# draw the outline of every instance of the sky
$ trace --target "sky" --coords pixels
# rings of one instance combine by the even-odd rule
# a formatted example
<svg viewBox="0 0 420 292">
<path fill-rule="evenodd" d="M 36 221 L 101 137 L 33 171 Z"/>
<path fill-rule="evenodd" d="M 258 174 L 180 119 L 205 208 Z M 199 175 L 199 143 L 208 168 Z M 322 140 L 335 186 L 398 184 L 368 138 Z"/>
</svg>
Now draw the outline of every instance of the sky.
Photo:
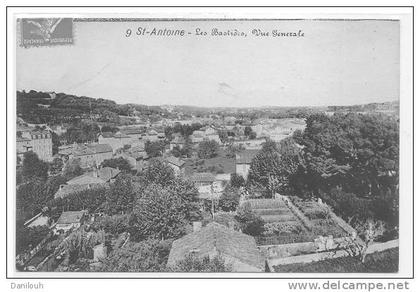
<svg viewBox="0 0 420 292">
<path fill-rule="evenodd" d="M 74 44 L 50 47 L 17 47 L 16 58 L 17 90 L 30 90 L 63 92 L 69 94 L 114 100 L 118 103 L 134 103 L 152 105 L 188 105 L 213 107 L 308 106 L 346 105 L 399 100 L 400 58 L 399 21 L 320 21 L 312 20 L 276 21 L 160 21 L 116 22 L 74 22 Z M 126 29 L 136 31 L 138 27 L 153 29 L 184 29 L 192 34 L 184 37 L 126 36 Z M 214 28 L 221 31 L 237 29 L 246 33 L 248 37 L 219 37 L 195 35 L 196 29 L 209 32 Z M 259 29 L 270 33 L 274 30 L 285 32 L 304 32 L 304 37 L 259 37 L 252 35 L 252 29 Z"/>
</svg>

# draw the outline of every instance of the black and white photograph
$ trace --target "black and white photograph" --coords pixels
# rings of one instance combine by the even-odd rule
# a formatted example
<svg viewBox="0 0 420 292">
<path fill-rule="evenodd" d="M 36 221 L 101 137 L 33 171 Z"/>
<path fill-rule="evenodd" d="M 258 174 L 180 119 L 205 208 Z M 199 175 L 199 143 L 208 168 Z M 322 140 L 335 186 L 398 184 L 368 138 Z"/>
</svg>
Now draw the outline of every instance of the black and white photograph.
<svg viewBox="0 0 420 292">
<path fill-rule="evenodd" d="M 142 13 L 66 13 L 64 7 L 61 14 L 37 13 L 12 14 L 15 76 L 8 102 L 12 104 L 12 123 L 8 125 L 8 138 L 15 148 L 8 148 L 10 192 L 7 199 L 13 207 L 8 213 L 13 228 L 7 231 L 14 244 L 7 249 L 14 262 L 7 262 L 14 275 L 95 276 L 118 274 L 186 276 L 190 275 L 263 276 L 354 274 L 392 276 L 411 269 L 412 261 L 412 148 L 412 96 L 403 77 L 411 73 L 411 64 L 403 63 L 408 39 L 401 36 L 407 26 L 396 13 L 375 15 L 309 14 L 259 16 L 245 13 L 197 15 L 174 13 L 163 16 L 138 10 Z"/>
</svg>

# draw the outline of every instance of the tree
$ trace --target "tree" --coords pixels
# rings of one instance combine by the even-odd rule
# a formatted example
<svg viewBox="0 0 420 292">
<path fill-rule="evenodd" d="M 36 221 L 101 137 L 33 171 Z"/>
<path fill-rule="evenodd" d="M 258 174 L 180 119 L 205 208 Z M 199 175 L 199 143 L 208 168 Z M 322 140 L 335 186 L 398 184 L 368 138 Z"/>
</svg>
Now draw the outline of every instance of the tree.
<svg viewBox="0 0 420 292">
<path fill-rule="evenodd" d="M 175 195 L 166 189 L 159 185 L 151 184 L 140 194 L 135 203 L 133 212 L 132 229 L 131 233 L 135 239 L 140 240 L 150 238 L 162 240 L 172 238 L 178 238 L 184 235 L 186 231 L 186 227 L 188 223 L 187 216 L 185 213 L 185 203 L 181 197 Z"/>
<path fill-rule="evenodd" d="M 124 246 L 116 249 L 111 252 L 108 257 L 102 260 L 100 271 L 105 272 L 163 272 L 166 268 L 166 264 L 169 254 L 171 245 L 171 241 L 147 240 L 146 241 L 136 242 L 129 242 Z"/>
<path fill-rule="evenodd" d="M 240 195 L 240 191 L 237 187 L 229 186 L 224 189 L 224 190 L 219 200 L 219 208 L 223 211 L 229 212 L 234 211 L 235 211 L 238 205 L 239 205 Z"/>
<path fill-rule="evenodd" d="M 104 160 L 101 165 L 103 166 L 101 167 L 110 167 L 118 169 L 123 172 L 129 173 L 132 169 L 131 166 L 127 160 L 122 157 L 118 157 L 120 158 L 113 158 Z"/>
<path fill-rule="evenodd" d="M 261 235 L 264 231 L 264 222 L 260 216 L 256 215 L 248 204 L 245 204 L 238 209 L 235 218 L 239 223 L 241 229 L 243 233 L 253 236 L 257 236 Z"/>
<path fill-rule="evenodd" d="M 59 137 L 55 132 L 51 132 L 52 144 L 53 144 L 52 147 L 52 151 L 53 155 L 57 154 L 59 150 L 59 147 L 61 144 Z"/>
<path fill-rule="evenodd" d="M 153 183 L 158 184 L 163 186 L 168 185 L 175 179 L 175 175 L 173 169 L 160 160 L 158 159 L 151 159 L 149 162 L 148 166 L 141 172 L 139 174 L 140 177 L 146 180 L 147 183 Z"/>
<path fill-rule="evenodd" d="M 187 157 L 191 157 L 193 148 L 192 142 L 190 138 L 188 136 L 186 139 L 185 137 L 185 142 L 184 146 L 181 150 L 181 154 Z"/>
<path fill-rule="evenodd" d="M 145 150 L 147 154 L 151 157 L 155 157 L 162 156 L 163 153 L 165 148 L 165 145 L 163 141 L 156 141 L 154 142 L 146 141 L 145 146 Z"/>
<path fill-rule="evenodd" d="M 369 246 L 373 243 L 375 239 L 383 235 L 385 231 L 385 225 L 383 221 L 378 221 L 373 219 L 369 219 L 362 222 L 358 222 L 356 229 L 358 234 L 353 234 L 352 237 L 347 237 L 343 243 L 341 243 L 341 249 L 345 250 L 350 256 L 359 258 L 362 263 L 365 263 L 367 253 Z"/>
<path fill-rule="evenodd" d="M 219 130 L 218 133 L 220 139 L 223 144 L 226 143 L 227 143 L 228 139 L 228 136 L 227 131 L 223 130 Z"/>
<path fill-rule="evenodd" d="M 272 196 L 277 192 L 286 192 L 297 182 L 293 179 L 299 179 L 295 176 L 301 164 L 300 151 L 293 139 L 288 138 L 281 141 L 279 145 L 272 141 L 268 141 L 264 144 L 262 149 L 254 158 L 251 163 L 248 179 L 251 185 L 265 188 L 268 195 Z"/>
<path fill-rule="evenodd" d="M 64 164 L 61 158 L 54 158 L 49 167 L 49 170 L 52 175 L 56 175 L 61 173 L 63 169 L 64 165 Z"/>
<path fill-rule="evenodd" d="M 257 135 L 258 134 L 254 131 L 251 131 L 249 135 L 248 136 L 249 139 L 256 139 Z"/>
<path fill-rule="evenodd" d="M 69 159 L 65 165 L 63 172 L 64 172 L 64 175 L 70 179 L 72 178 L 80 175 L 83 174 L 83 171 L 80 165 L 80 159 L 78 158 L 76 159 Z"/>
<path fill-rule="evenodd" d="M 36 247 L 50 232 L 49 226 L 40 226 L 29 228 L 24 227 L 22 222 L 17 222 L 16 227 L 16 255 Z"/>
<path fill-rule="evenodd" d="M 219 255 L 215 257 L 211 258 L 208 256 L 201 258 L 193 254 L 187 254 L 184 259 L 177 262 L 175 267 L 171 268 L 170 271 L 175 272 L 232 272 L 232 266 L 226 263 L 224 259 Z"/>
<path fill-rule="evenodd" d="M 37 154 L 31 151 L 24 153 L 24 155 L 22 167 L 22 175 L 27 178 L 38 177 L 36 178 L 46 179 L 48 175 L 48 163 L 45 162 L 39 159 Z"/>
<path fill-rule="evenodd" d="M 219 147 L 218 143 L 216 141 L 212 140 L 208 141 L 203 141 L 199 143 L 198 150 L 198 157 L 202 159 L 207 159 L 215 157 L 218 155 Z"/>
<path fill-rule="evenodd" d="M 49 207 L 50 213 L 52 219 L 57 220 L 63 211 L 73 211 L 86 210 L 91 213 L 94 213 L 99 211 L 103 211 L 105 208 L 107 189 L 102 187 L 97 187 L 73 193 L 63 198 L 55 198 L 51 199 L 43 205 Z"/>
<path fill-rule="evenodd" d="M 244 135 L 246 136 L 250 136 L 251 132 L 252 132 L 252 128 L 250 126 L 246 126 L 244 129 Z"/>
<path fill-rule="evenodd" d="M 111 215 L 116 214 L 123 214 L 127 212 L 131 212 L 133 207 L 134 198 L 136 193 L 139 189 L 135 182 L 133 182 L 133 177 L 130 175 L 124 174 L 118 176 L 114 183 L 112 183 L 110 188 L 106 195 L 107 208 L 107 213 Z"/>
<path fill-rule="evenodd" d="M 231 173 L 230 184 L 231 186 L 235 188 L 239 188 L 245 185 L 245 179 L 241 175 L 234 173 L 232 175 Z"/>
<path fill-rule="evenodd" d="M 201 218 L 198 192 L 193 183 L 179 178 L 174 178 L 170 180 L 162 180 L 158 179 L 153 181 L 148 180 L 144 176 L 140 178 L 142 187 L 136 194 L 131 224 L 132 226 L 131 233 L 136 240 L 141 240 L 147 238 L 158 238 L 162 239 L 169 238 L 176 238 L 182 236 L 185 232 L 186 225 Z"/>
<path fill-rule="evenodd" d="M 281 177 L 281 157 L 278 150 L 275 142 L 271 141 L 267 141 L 263 146 L 262 150 L 255 156 L 251 162 L 248 178 L 249 184 L 260 187 L 265 188 L 270 196 L 281 186 L 273 183 L 278 182 L 277 178 Z"/>
<path fill-rule="evenodd" d="M 395 213 L 398 213 L 399 177 L 399 123 L 397 119 L 383 115 L 363 115 L 350 113 L 348 114 L 336 114 L 330 117 L 322 114 L 312 114 L 306 120 L 306 127 L 303 132 L 294 134 L 294 138 L 303 148 L 303 165 L 296 174 L 296 180 L 300 180 L 298 193 L 306 192 L 309 196 L 322 197 L 326 194 L 330 193 L 332 189 L 339 188 L 346 194 L 353 194 L 360 198 L 368 199 L 376 202 L 368 205 L 370 209 L 380 216 L 375 205 L 382 204 L 381 210 L 390 210 L 393 214 L 388 222 L 397 223 Z M 387 201 L 387 205 L 380 203 Z"/>
</svg>

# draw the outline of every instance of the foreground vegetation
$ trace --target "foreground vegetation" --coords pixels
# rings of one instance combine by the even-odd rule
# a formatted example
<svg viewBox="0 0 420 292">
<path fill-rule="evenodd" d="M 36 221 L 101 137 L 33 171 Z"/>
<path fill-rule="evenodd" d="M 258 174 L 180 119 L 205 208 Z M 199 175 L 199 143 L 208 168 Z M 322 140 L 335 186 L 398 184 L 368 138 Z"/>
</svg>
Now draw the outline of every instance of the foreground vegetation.
<svg viewBox="0 0 420 292">
<path fill-rule="evenodd" d="M 397 247 L 386 251 L 374 253 L 367 256 L 364 264 L 356 258 L 352 257 L 347 257 L 331 259 L 310 263 L 294 264 L 275 266 L 274 268 L 276 272 L 293 273 L 394 273 L 398 272 L 399 251 Z"/>
</svg>

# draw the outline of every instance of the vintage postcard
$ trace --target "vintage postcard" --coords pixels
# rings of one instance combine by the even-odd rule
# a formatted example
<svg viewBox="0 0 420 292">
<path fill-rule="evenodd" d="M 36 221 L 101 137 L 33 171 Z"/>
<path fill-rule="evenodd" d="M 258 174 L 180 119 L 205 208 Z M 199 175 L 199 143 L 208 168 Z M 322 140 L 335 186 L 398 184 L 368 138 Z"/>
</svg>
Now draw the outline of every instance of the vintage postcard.
<svg viewBox="0 0 420 292">
<path fill-rule="evenodd" d="M 187 277 L 191 276 L 246 277 L 284 277 L 306 273 L 318 276 L 339 273 L 343 276 L 354 274 L 393 277 L 412 273 L 412 123 L 410 10 L 352 13 L 343 8 L 337 13 L 304 13 L 274 9 L 258 14 L 251 10 L 206 12 L 200 10 L 164 12 L 146 9 L 77 13 L 62 8 L 59 13 L 50 13 L 46 7 L 45 11 L 9 10 L 12 35 L 9 40 L 15 75 L 7 99 L 13 111 L 9 113 L 9 136 L 14 146 L 8 149 L 11 189 L 8 195 L 11 245 L 8 245 L 8 268 L 14 276 L 85 277 L 112 277 L 113 273 L 130 277 Z"/>
</svg>

